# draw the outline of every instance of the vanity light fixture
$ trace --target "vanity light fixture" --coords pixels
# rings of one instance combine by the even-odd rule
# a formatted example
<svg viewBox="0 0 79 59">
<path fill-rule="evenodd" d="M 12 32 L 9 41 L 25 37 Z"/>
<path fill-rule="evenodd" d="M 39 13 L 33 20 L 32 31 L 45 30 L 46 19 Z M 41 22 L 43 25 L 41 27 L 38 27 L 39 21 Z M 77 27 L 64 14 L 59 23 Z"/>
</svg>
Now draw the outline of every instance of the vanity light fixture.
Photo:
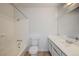
<svg viewBox="0 0 79 59">
<path fill-rule="evenodd" d="M 74 3 L 68 3 L 65 5 L 69 6 L 73 4 Z"/>
<path fill-rule="evenodd" d="M 64 6 L 64 8 L 66 8 L 74 4 L 75 3 L 65 3 Z"/>
</svg>

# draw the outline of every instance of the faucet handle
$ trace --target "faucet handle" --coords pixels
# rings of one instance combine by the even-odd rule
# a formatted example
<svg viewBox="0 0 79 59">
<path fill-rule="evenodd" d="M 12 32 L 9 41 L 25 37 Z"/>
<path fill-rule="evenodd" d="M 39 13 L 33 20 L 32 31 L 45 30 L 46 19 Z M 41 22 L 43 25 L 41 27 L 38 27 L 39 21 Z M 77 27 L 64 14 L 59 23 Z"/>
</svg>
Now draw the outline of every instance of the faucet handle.
<svg viewBox="0 0 79 59">
<path fill-rule="evenodd" d="M 79 40 L 79 38 L 77 37 L 74 39 Z"/>
<path fill-rule="evenodd" d="M 22 42 L 22 40 L 18 40 L 16 41 Z"/>
<path fill-rule="evenodd" d="M 17 40 L 17 44 L 18 48 L 21 48 L 22 44 L 22 40 Z"/>
</svg>

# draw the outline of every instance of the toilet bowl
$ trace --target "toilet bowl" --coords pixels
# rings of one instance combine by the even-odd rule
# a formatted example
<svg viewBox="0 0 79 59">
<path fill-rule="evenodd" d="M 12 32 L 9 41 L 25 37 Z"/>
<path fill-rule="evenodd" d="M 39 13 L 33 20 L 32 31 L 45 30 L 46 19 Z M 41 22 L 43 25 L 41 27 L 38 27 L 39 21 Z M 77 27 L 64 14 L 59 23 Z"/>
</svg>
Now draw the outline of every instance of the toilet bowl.
<svg viewBox="0 0 79 59">
<path fill-rule="evenodd" d="M 30 46 L 29 52 L 31 55 L 32 56 L 37 56 L 38 51 L 38 47 L 36 46 L 32 46 L 31 48 Z"/>
<path fill-rule="evenodd" d="M 30 41 L 29 54 L 32 56 L 37 56 L 38 54 L 39 42 L 39 37 L 37 35 L 33 35 L 32 37 L 31 35 Z"/>
<path fill-rule="evenodd" d="M 36 56 L 38 52 L 38 40 L 34 40 L 36 39 L 32 40 L 31 45 L 29 49 L 29 52 L 31 56 Z"/>
</svg>

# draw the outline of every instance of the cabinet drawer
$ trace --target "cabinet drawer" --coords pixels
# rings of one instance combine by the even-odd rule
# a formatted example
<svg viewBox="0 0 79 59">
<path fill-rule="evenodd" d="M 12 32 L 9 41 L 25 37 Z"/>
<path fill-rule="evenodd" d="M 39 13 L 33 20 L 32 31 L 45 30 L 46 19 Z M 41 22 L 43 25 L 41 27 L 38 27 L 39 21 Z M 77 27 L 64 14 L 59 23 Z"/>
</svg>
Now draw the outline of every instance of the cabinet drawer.
<svg viewBox="0 0 79 59">
<path fill-rule="evenodd" d="M 54 47 L 58 54 L 61 55 L 61 53 L 60 49 L 55 46 L 56 47 Z"/>
<path fill-rule="evenodd" d="M 62 56 L 68 56 L 62 52 L 61 55 Z"/>
<path fill-rule="evenodd" d="M 55 56 L 59 56 L 59 55 L 55 49 L 53 47 L 52 50 L 52 55 Z"/>
<path fill-rule="evenodd" d="M 56 51 L 58 55 L 61 55 L 61 51 L 53 42 L 52 44 L 52 48 Z"/>
<path fill-rule="evenodd" d="M 49 38 L 48 40 L 48 43 L 51 44 L 52 44 L 52 42 Z"/>
<path fill-rule="evenodd" d="M 51 54 L 52 47 L 51 44 L 48 44 L 48 47 Z"/>
<path fill-rule="evenodd" d="M 61 50 L 62 49 L 58 47 L 54 42 L 49 39 L 48 40 L 48 44 L 50 53 L 54 56 L 68 56 Z"/>
</svg>

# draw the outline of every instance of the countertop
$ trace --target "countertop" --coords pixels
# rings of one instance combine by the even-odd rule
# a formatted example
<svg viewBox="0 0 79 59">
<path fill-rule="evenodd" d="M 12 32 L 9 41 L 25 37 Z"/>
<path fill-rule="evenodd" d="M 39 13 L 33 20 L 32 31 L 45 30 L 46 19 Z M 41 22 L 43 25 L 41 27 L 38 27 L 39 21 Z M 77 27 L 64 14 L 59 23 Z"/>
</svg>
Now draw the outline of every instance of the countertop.
<svg viewBox="0 0 79 59">
<path fill-rule="evenodd" d="M 65 37 L 59 36 L 54 36 L 50 35 L 50 36 L 47 37 L 56 44 L 66 55 L 71 56 L 79 56 L 79 45 L 71 44 L 70 44 L 65 41 L 65 39 L 70 39 Z"/>
</svg>

